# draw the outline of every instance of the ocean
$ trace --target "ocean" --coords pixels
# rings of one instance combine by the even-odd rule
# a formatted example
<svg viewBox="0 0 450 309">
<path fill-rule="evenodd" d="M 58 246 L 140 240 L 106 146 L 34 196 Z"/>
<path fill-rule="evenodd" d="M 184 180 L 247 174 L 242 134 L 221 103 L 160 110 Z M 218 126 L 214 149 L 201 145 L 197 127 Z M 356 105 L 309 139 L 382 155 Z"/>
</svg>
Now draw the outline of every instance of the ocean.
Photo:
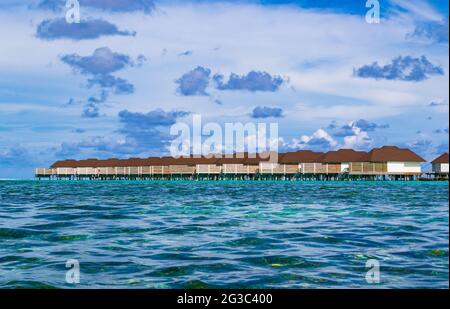
<svg viewBox="0 0 450 309">
<path fill-rule="evenodd" d="M 449 215 L 448 182 L 378 182 L 204 181 L 6 181 L 0 181 L 0 288 L 449 288 Z M 79 283 L 67 280 L 68 271 L 74 271 L 75 264 L 79 264 Z"/>
</svg>

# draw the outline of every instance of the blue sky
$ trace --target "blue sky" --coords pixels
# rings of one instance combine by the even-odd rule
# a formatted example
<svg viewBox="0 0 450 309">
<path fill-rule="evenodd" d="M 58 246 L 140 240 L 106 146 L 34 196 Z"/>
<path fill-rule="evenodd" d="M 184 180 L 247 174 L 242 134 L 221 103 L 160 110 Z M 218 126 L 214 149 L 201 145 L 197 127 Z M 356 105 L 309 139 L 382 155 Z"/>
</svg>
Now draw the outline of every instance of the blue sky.
<svg viewBox="0 0 450 309">
<path fill-rule="evenodd" d="M 81 0 L 81 23 L 75 26 L 65 23 L 64 0 L 41 0 L 31 1 L 7 0 L 0 3 L 1 37 L 0 60 L 0 178 L 32 177 L 34 166 L 47 166 L 59 158 L 131 157 L 167 154 L 170 126 L 178 121 L 188 122 L 196 114 L 201 114 L 204 122 L 279 122 L 279 144 L 282 150 L 308 149 L 321 150 L 349 147 L 365 150 L 385 144 L 409 147 L 429 160 L 448 149 L 449 84 L 448 1 L 380 0 L 381 20 L 378 25 L 365 22 L 366 1 L 265 1 Z"/>
</svg>

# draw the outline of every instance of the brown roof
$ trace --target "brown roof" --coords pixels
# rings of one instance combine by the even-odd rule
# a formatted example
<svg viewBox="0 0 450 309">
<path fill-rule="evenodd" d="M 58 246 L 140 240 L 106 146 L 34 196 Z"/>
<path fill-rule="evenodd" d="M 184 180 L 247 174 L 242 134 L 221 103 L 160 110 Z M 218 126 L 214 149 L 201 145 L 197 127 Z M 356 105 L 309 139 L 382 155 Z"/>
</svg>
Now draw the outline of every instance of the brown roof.
<svg viewBox="0 0 450 309">
<path fill-rule="evenodd" d="M 77 167 L 97 167 L 97 164 L 98 166 L 100 160 L 95 159 L 91 158 L 83 160 L 78 160 L 77 163 Z"/>
<path fill-rule="evenodd" d="M 166 156 L 168 157 L 164 157 L 138 158 L 120 159 L 112 158 L 104 160 L 92 159 L 78 160 L 71 160 L 57 161 L 50 167 L 54 168 L 61 167 L 124 167 L 147 166 L 156 166 L 179 165 L 213 164 L 215 164 L 219 160 L 218 158 L 200 157 L 183 157 L 177 158 Z"/>
<path fill-rule="evenodd" d="M 236 153 L 232 154 L 226 154 L 217 160 L 217 164 L 244 164 L 244 160 L 248 160 L 250 158 L 249 157 L 248 153 Z"/>
<path fill-rule="evenodd" d="M 109 158 L 111 159 L 102 160 L 98 160 L 96 167 L 117 167 L 122 166 L 122 161 L 124 160 L 120 160 L 115 158 Z"/>
<path fill-rule="evenodd" d="M 310 163 L 317 162 L 318 158 L 319 158 L 324 154 L 321 152 L 314 152 L 310 150 L 300 150 L 296 152 L 289 152 L 282 154 L 279 155 L 279 162 L 287 164 L 292 163 Z"/>
<path fill-rule="evenodd" d="M 267 152 L 259 154 L 261 153 L 254 154 L 256 153 L 249 154 L 245 154 L 245 158 L 243 159 L 242 163 L 248 165 L 259 165 L 260 162 L 276 162 L 279 160 L 275 160 L 278 158 L 277 155 L 279 156 L 280 155 L 275 152 Z"/>
<path fill-rule="evenodd" d="M 165 157 L 159 158 L 159 164 L 164 165 L 187 165 L 208 164 L 217 164 L 215 163 L 219 160 L 218 158 L 210 157 L 197 156 L 181 157 L 175 158 L 177 157 L 171 157 L 167 156 Z M 146 160 L 154 160 L 154 158 L 150 158 Z M 151 163 L 153 162 L 148 162 Z"/>
<path fill-rule="evenodd" d="M 94 166 L 97 167 L 127 167 L 142 166 L 146 166 L 145 161 L 145 159 L 137 158 L 122 159 L 110 158 L 111 159 L 102 160 L 98 160 L 96 165 Z"/>
<path fill-rule="evenodd" d="M 365 162 L 386 162 L 390 161 L 395 162 L 425 162 L 425 160 L 409 149 L 404 148 L 400 148 L 396 146 L 384 146 L 380 148 L 374 148 L 360 159 Z"/>
<path fill-rule="evenodd" d="M 118 167 L 141 166 L 193 165 L 202 164 L 243 164 L 256 165 L 260 162 L 269 161 L 274 156 L 263 156 L 259 154 L 240 153 L 236 153 L 231 155 L 224 155 L 221 157 L 200 157 L 194 156 L 174 158 L 175 157 L 160 157 L 120 159 L 112 158 L 104 160 L 91 159 L 81 160 L 69 160 L 57 161 L 51 165 L 52 168 L 65 167 Z M 278 154 L 278 162 L 288 164 L 321 162 L 328 163 L 351 162 L 385 162 L 389 161 L 414 162 L 424 162 L 425 160 L 410 150 L 408 149 L 401 149 L 395 146 L 385 146 L 380 148 L 374 148 L 368 153 L 360 151 L 355 151 L 351 149 L 342 149 L 325 153 L 315 152 L 308 150 L 300 150 L 296 152 L 290 152 L 282 154 Z M 434 163 L 448 163 L 448 154 L 446 153 L 432 161 Z"/>
<path fill-rule="evenodd" d="M 169 165 L 165 163 L 169 163 L 164 159 L 159 157 L 151 157 L 144 159 L 145 165 L 146 166 L 162 166 Z"/>
<path fill-rule="evenodd" d="M 125 160 L 122 160 L 125 165 L 128 166 L 132 167 L 139 166 L 146 166 L 146 160 L 141 158 L 129 158 Z"/>
<path fill-rule="evenodd" d="M 445 163 L 449 163 L 449 154 L 447 153 L 445 153 L 441 155 L 433 160 L 432 163 L 437 164 Z"/>
<path fill-rule="evenodd" d="M 224 158 L 220 158 L 217 162 L 218 165 L 225 164 L 243 164 L 243 162 L 244 158 L 228 157 L 222 157 Z"/>
<path fill-rule="evenodd" d="M 352 162 L 360 162 L 362 157 L 367 154 L 366 152 L 362 151 L 356 151 L 352 149 L 340 149 L 336 151 L 330 151 L 324 154 L 319 160 L 320 162 L 327 163 L 331 163 Z"/>
<path fill-rule="evenodd" d="M 77 162 L 76 160 L 68 159 L 69 160 L 65 160 L 57 161 L 51 165 L 51 168 L 55 168 L 70 167 L 75 167 L 77 166 Z"/>
</svg>

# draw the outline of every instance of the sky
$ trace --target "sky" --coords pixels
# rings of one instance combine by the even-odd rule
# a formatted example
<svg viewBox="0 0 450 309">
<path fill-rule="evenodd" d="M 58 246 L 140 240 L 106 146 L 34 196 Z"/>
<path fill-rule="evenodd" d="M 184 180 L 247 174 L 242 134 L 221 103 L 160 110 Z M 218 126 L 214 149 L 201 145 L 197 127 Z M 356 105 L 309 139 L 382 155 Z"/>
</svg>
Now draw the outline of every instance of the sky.
<svg viewBox="0 0 450 309">
<path fill-rule="evenodd" d="M 193 115 L 201 115 L 203 122 L 278 123 L 279 138 L 275 141 L 281 151 L 308 149 L 322 151 L 344 148 L 366 150 L 384 145 L 408 147 L 429 161 L 449 149 L 449 80 L 448 1 L 380 0 L 380 23 L 366 22 L 366 1 L 285 0 L 235 1 L 80 0 L 80 24 L 66 23 L 66 0 L 3 0 L 0 5 L 0 178 L 31 178 L 35 167 L 45 167 L 60 159 L 149 157 L 168 154 L 168 146 L 174 137 L 169 134 L 170 127 L 177 122 L 191 123 Z"/>
</svg>

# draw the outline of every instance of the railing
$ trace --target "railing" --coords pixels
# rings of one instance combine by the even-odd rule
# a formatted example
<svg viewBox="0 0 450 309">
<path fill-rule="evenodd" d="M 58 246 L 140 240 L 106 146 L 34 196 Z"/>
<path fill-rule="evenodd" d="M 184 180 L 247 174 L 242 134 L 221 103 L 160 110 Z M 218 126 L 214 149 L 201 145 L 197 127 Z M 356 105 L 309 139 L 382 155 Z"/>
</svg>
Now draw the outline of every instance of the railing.
<svg viewBox="0 0 450 309">
<path fill-rule="evenodd" d="M 73 176 L 86 177 L 108 177 L 113 176 L 117 177 L 138 176 L 169 175 L 218 174 L 240 174 L 244 175 L 267 174 L 289 175 L 296 174 L 338 174 L 347 173 L 351 175 L 379 175 L 390 174 L 387 170 L 387 163 L 377 162 L 350 162 L 348 168 L 342 169 L 340 164 L 303 163 L 299 164 L 291 164 L 263 163 L 259 165 L 229 164 L 218 165 L 210 164 L 200 164 L 193 166 L 184 165 L 152 166 L 112 167 L 82 167 L 72 168 L 68 167 L 56 168 L 35 168 L 35 175 L 38 177 L 49 177 L 53 176 L 60 177 L 69 177 Z"/>
<path fill-rule="evenodd" d="M 387 163 L 381 162 L 351 162 L 349 166 L 349 173 L 351 174 L 372 175 L 387 174 Z"/>
</svg>

